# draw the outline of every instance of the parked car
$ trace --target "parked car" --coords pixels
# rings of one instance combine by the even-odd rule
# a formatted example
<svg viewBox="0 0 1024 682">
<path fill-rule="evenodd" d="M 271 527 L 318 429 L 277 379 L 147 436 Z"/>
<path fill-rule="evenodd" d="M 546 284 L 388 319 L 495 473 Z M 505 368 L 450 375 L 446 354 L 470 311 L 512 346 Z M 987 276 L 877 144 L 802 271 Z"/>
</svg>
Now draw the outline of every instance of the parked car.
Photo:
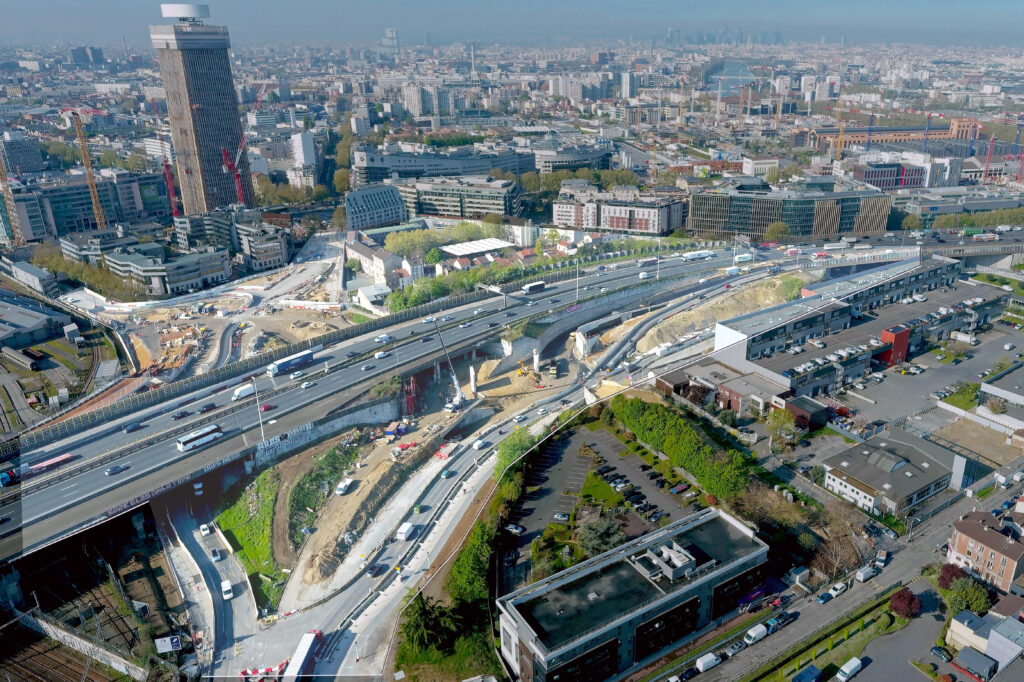
<svg viewBox="0 0 1024 682">
<path fill-rule="evenodd" d="M 837 597 L 844 593 L 847 589 L 847 586 L 845 582 L 838 582 L 831 587 L 829 591 L 833 596 L 833 597 Z"/>
<path fill-rule="evenodd" d="M 207 524 L 202 524 L 200 527 L 200 532 L 202 536 L 207 536 L 211 534 L 211 527 Z"/>
<path fill-rule="evenodd" d="M 605 465 L 596 470 L 596 474 L 603 475 L 614 470 L 614 467 L 609 465 Z"/>
<path fill-rule="evenodd" d="M 526 529 L 522 526 L 517 524 L 510 523 L 505 526 L 504 529 L 511 534 L 516 536 L 520 536 L 524 533 Z"/>
<path fill-rule="evenodd" d="M 210 552 L 212 561 L 217 562 L 222 559 L 222 554 L 218 548 L 212 548 Z"/>
<path fill-rule="evenodd" d="M 570 518 L 568 514 L 560 512 L 553 514 L 554 520 L 560 522 L 567 523 Z"/>
<path fill-rule="evenodd" d="M 934 646 L 930 649 L 930 653 L 935 656 L 947 663 L 952 661 L 952 657 L 950 653 L 945 649 L 939 646 Z"/>
<path fill-rule="evenodd" d="M 742 640 L 737 640 L 731 644 L 726 648 L 724 653 L 726 658 L 731 658 L 742 651 L 747 647 L 746 643 Z"/>
<path fill-rule="evenodd" d="M 678 494 L 686 491 L 690 487 L 688 483 L 682 482 L 672 488 L 671 492 Z"/>
<path fill-rule="evenodd" d="M 887 528 L 882 529 L 882 533 L 887 537 L 894 540 L 898 539 L 900 537 L 894 530 Z"/>
<path fill-rule="evenodd" d="M 818 604 L 825 604 L 833 599 L 833 595 L 829 592 L 822 593 L 817 599 Z"/>
</svg>

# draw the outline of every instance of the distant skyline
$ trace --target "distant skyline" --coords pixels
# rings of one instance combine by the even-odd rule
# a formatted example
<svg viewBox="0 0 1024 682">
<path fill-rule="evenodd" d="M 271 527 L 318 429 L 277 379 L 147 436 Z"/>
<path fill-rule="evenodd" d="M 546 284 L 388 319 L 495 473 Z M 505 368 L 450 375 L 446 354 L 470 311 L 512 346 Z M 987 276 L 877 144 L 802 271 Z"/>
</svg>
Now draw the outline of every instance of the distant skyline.
<svg viewBox="0 0 1024 682">
<path fill-rule="evenodd" d="M 637 4 L 604 0 L 519 0 L 511 3 L 494 0 L 393 0 L 383 3 L 321 0 L 210 0 L 210 23 L 229 26 L 234 45 L 268 42 L 367 44 L 379 41 L 385 27 L 398 28 L 402 45 L 420 44 L 427 32 L 434 44 L 474 40 L 482 43 L 551 42 L 628 39 L 631 34 L 636 41 L 663 40 L 670 26 L 684 36 L 728 26 L 752 33 L 779 32 L 784 41 L 813 42 L 824 36 L 832 44 L 844 36 L 847 43 L 883 43 L 1018 45 L 1024 43 L 1024 3 L 1019 0 L 928 0 L 864 0 L 854 3 L 829 3 L 818 0 L 779 0 L 775 2 L 748 0 L 649 0 Z M 119 45 L 123 36 L 135 50 L 149 46 L 147 26 L 164 22 L 157 0 L 1 0 L 0 45 L 47 45 L 55 43 Z"/>
</svg>

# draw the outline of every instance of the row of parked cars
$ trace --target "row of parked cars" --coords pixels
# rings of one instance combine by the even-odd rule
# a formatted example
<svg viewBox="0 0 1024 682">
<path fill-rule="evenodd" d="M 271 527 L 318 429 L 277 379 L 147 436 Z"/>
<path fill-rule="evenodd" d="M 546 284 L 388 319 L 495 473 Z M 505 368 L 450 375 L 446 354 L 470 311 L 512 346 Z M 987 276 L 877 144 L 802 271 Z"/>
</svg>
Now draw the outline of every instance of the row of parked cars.
<svg viewBox="0 0 1024 682">
<path fill-rule="evenodd" d="M 668 678 L 667 682 L 678 682 L 691 679 L 700 673 L 711 669 L 719 664 L 724 660 L 732 657 L 795 621 L 796 615 L 783 611 L 775 616 L 749 629 L 742 639 L 738 639 L 721 652 L 709 652 L 696 659 L 693 667 L 688 668 L 678 675 Z"/>
<path fill-rule="evenodd" d="M 942 400 L 948 397 L 954 393 L 958 390 L 958 386 L 950 385 L 945 387 L 934 392 L 930 394 L 930 397 L 936 400 Z"/>
<path fill-rule="evenodd" d="M 668 512 L 659 509 L 657 505 L 650 502 L 639 488 L 633 487 L 626 475 L 615 471 L 615 467 L 606 465 L 599 468 L 596 472 L 617 492 L 622 493 L 625 502 L 629 502 L 640 515 L 654 523 L 667 516 Z M 660 479 L 664 487 L 664 478 Z"/>
</svg>

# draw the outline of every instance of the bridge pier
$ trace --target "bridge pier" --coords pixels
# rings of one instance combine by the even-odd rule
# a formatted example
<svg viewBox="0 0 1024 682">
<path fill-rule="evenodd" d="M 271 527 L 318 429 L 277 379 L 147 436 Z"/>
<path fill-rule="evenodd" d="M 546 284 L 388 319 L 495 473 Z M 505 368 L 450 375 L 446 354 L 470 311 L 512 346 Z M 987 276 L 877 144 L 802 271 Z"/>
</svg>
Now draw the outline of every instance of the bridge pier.
<svg viewBox="0 0 1024 682">
<path fill-rule="evenodd" d="M 439 383 L 441 376 L 440 363 L 435 361 L 433 369 L 434 369 L 434 381 Z"/>
</svg>

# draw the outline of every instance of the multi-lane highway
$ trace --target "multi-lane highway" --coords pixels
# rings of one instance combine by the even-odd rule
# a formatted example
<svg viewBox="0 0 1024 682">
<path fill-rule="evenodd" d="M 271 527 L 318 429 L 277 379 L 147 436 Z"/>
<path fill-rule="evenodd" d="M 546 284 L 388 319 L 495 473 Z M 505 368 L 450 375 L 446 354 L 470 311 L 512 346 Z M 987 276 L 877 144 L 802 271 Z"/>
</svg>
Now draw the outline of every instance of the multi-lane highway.
<svg viewBox="0 0 1024 682">
<path fill-rule="evenodd" d="M 29 550 L 105 511 L 258 442 L 260 417 L 267 438 L 316 419 L 350 398 L 366 384 L 443 357 L 434 326 L 419 320 L 394 326 L 387 331 L 397 340 L 389 344 L 376 343 L 371 333 L 317 353 L 314 363 L 304 368 L 302 378 L 256 376 L 255 382 L 261 397 L 233 403 L 229 397 L 241 378 L 130 415 L 25 453 L 22 462 L 29 465 L 67 452 L 76 458 L 65 472 L 59 470 L 26 482 L 20 499 L 6 498 L 0 512 L 22 525 L 22 546 Z M 563 306 L 575 298 L 576 280 L 559 283 L 534 296 L 510 295 L 502 309 L 502 297 L 435 315 L 439 324 L 446 325 L 441 334 L 449 350 L 463 348 L 481 339 L 497 335 L 505 324 Z M 638 268 L 630 263 L 601 271 L 593 264 L 579 274 L 580 297 L 638 281 Z M 212 422 L 220 425 L 228 435 L 203 451 L 180 453 L 175 446 L 178 430 L 191 430 Z M 714 260 L 690 262 L 668 256 L 659 267 L 663 278 L 730 266 L 732 253 L 724 249 Z M 133 443 L 155 441 L 121 456 L 117 453 Z M 124 425 L 141 422 L 140 429 L 125 435 Z M 218 407 L 199 416 L 198 408 L 212 402 Z M 119 473 L 106 475 L 106 468 L 117 465 L 127 467 Z M 386 346 L 389 356 L 378 360 L 372 355 Z M 300 388 L 304 381 L 314 381 L 313 387 Z M 173 419 L 184 410 L 191 414 L 183 418 Z M 5 545 L 0 556 L 7 556 L 10 548 Z M 261 414 L 260 405 L 274 406 Z"/>
</svg>

